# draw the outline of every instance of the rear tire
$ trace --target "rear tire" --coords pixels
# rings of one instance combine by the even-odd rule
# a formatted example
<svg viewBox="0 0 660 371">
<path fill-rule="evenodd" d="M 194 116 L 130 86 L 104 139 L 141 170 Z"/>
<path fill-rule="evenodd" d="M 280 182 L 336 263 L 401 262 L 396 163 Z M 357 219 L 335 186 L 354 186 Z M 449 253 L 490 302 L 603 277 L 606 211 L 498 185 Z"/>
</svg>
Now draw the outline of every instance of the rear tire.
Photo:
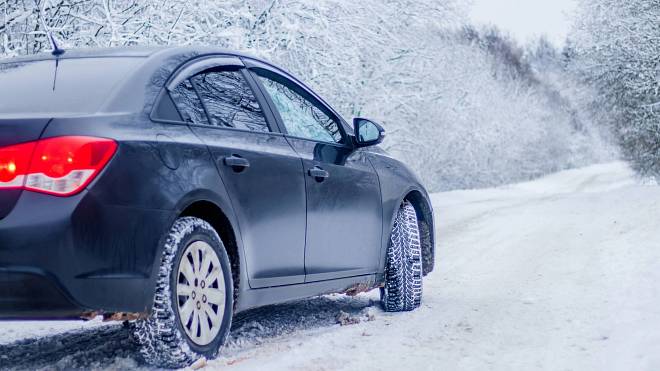
<svg viewBox="0 0 660 371">
<path fill-rule="evenodd" d="M 233 284 L 229 258 L 221 239 L 211 225 L 202 219 L 191 217 L 184 217 L 176 220 L 165 239 L 162 258 L 156 288 L 152 313 L 149 318 L 136 321 L 133 325 L 133 334 L 140 347 L 140 352 L 145 362 L 158 367 L 173 368 L 182 368 L 190 365 L 201 357 L 211 359 L 216 357 L 220 348 L 225 342 L 229 332 L 233 311 Z"/>
<path fill-rule="evenodd" d="M 410 202 L 404 201 L 401 205 L 396 215 L 390 238 L 385 269 L 385 284 L 381 291 L 381 299 L 384 309 L 389 312 L 410 311 L 420 307 L 422 295 L 422 257 L 419 227 L 416 213 L 414 208 Z"/>
</svg>

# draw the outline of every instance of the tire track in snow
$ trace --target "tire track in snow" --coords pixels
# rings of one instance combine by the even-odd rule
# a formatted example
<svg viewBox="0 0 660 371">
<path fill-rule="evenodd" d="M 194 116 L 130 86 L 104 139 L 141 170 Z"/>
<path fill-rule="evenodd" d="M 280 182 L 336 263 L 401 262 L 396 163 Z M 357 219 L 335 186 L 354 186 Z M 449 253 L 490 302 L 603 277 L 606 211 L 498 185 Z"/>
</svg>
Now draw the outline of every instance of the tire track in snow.
<svg viewBox="0 0 660 371">
<path fill-rule="evenodd" d="M 130 330 L 127 326 L 120 324 L 111 324 L 87 330 L 77 330 L 50 336 L 24 339 L 0 346 L 0 370 L 81 369 L 87 370 L 100 369 L 152 369 L 142 363 Z M 350 297 L 342 295 L 329 295 L 282 304 L 258 308 L 237 314 L 233 320 L 231 332 L 225 347 L 221 352 L 220 357 L 231 357 L 242 352 L 257 348 L 263 343 L 284 338 L 300 331 L 337 326 L 337 316 L 341 311 L 353 316 L 360 316 L 365 309 L 377 306 L 376 294 L 362 294 L 356 297 Z"/>
</svg>

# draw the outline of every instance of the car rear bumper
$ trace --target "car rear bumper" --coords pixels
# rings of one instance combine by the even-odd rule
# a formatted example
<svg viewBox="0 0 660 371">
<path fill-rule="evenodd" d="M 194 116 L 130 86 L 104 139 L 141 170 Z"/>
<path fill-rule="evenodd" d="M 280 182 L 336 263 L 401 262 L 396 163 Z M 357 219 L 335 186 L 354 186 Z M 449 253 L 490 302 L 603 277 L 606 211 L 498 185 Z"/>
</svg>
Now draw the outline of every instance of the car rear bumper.
<svg viewBox="0 0 660 371">
<path fill-rule="evenodd" d="M 10 213 L 0 221 L 0 318 L 73 318 L 89 312 L 117 312 L 146 313 L 151 308 L 155 278 L 154 263 L 158 254 L 159 238 L 168 228 L 171 216 L 170 211 L 142 209 L 104 204 L 86 190 L 73 197 L 57 197 L 25 191 Z"/>
<path fill-rule="evenodd" d="M 80 316 L 82 307 L 73 301 L 62 288 L 57 285 L 56 280 L 45 272 L 41 272 L 34 269 L 13 267 L 14 268 L 0 268 L 0 318 L 10 319 L 27 318 L 67 318 Z"/>
</svg>

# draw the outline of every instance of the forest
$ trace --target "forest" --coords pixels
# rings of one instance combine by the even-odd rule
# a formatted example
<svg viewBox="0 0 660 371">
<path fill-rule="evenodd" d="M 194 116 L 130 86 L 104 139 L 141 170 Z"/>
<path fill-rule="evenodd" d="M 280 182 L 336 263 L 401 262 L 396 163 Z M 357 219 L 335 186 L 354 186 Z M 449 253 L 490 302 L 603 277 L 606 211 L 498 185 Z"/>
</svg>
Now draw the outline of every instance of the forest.
<svg viewBox="0 0 660 371">
<path fill-rule="evenodd" d="M 51 32 L 64 48 L 181 45 L 210 45 L 246 52 L 269 60 L 293 73 L 318 92 L 348 120 L 359 115 L 381 122 L 389 133 L 383 148 L 415 169 L 431 191 L 486 187 L 531 179 L 547 173 L 622 158 L 627 159 L 641 175 L 653 176 L 660 173 L 660 3 L 656 0 L 582 0 L 566 44 L 559 47 L 542 38 L 523 46 L 496 28 L 470 25 L 467 5 L 462 1 L 404 0 L 351 2 L 336 0 L 257 0 L 216 2 L 175 0 L 0 0 L 0 56 L 9 57 L 45 52 L 51 47 L 46 35 Z"/>
</svg>

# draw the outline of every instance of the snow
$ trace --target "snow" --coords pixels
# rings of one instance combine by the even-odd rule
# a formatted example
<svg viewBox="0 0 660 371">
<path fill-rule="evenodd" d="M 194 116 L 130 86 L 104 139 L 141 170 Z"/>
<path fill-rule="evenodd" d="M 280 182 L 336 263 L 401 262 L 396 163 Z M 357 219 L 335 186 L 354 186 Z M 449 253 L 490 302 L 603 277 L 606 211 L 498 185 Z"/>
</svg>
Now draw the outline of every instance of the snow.
<svg viewBox="0 0 660 371">
<path fill-rule="evenodd" d="M 69 332 L 84 331 L 95 327 L 104 325 L 100 318 L 89 322 L 79 321 L 33 321 L 29 322 L 15 321 L 0 322 L 0 346 L 13 343 L 20 340 L 32 338 L 36 338 L 61 334 Z"/>
<path fill-rule="evenodd" d="M 437 269 L 426 278 L 422 308 L 410 313 L 385 313 L 378 307 L 376 291 L 354 297 L 331 295 L 253 310 L 239 315 L 234 324 L 227 346 L 219 359 L 209 361 L 205 369 L 254 370 L 367 370 L 406 369 L 429 370 L 450 369 L 660 370 L 660 285 L 660 230 L 656 225 L 660 202 L 660 188 L 639 183 L 625 163 L 612 163 L 561 172 L 535 181 L 491 189 L 440 193 L 432 195 L 437 221 Z M 101 326 L 92 322 L 89 331 L 45 335 L 50 323 L 0 323 L 0 368 L 10 365 L 25 368 L 49 367 L 110 368 L 135 367 L 136 352 L 125 338 L 128 332 L 119 325 Z M 89 347 L 87 341 L 97 341 L 96 347 Z M 6 341 L 7 329 L 14 328 Z M 58 333 L 64 328 L 52 327 Z"/>
</svg>

